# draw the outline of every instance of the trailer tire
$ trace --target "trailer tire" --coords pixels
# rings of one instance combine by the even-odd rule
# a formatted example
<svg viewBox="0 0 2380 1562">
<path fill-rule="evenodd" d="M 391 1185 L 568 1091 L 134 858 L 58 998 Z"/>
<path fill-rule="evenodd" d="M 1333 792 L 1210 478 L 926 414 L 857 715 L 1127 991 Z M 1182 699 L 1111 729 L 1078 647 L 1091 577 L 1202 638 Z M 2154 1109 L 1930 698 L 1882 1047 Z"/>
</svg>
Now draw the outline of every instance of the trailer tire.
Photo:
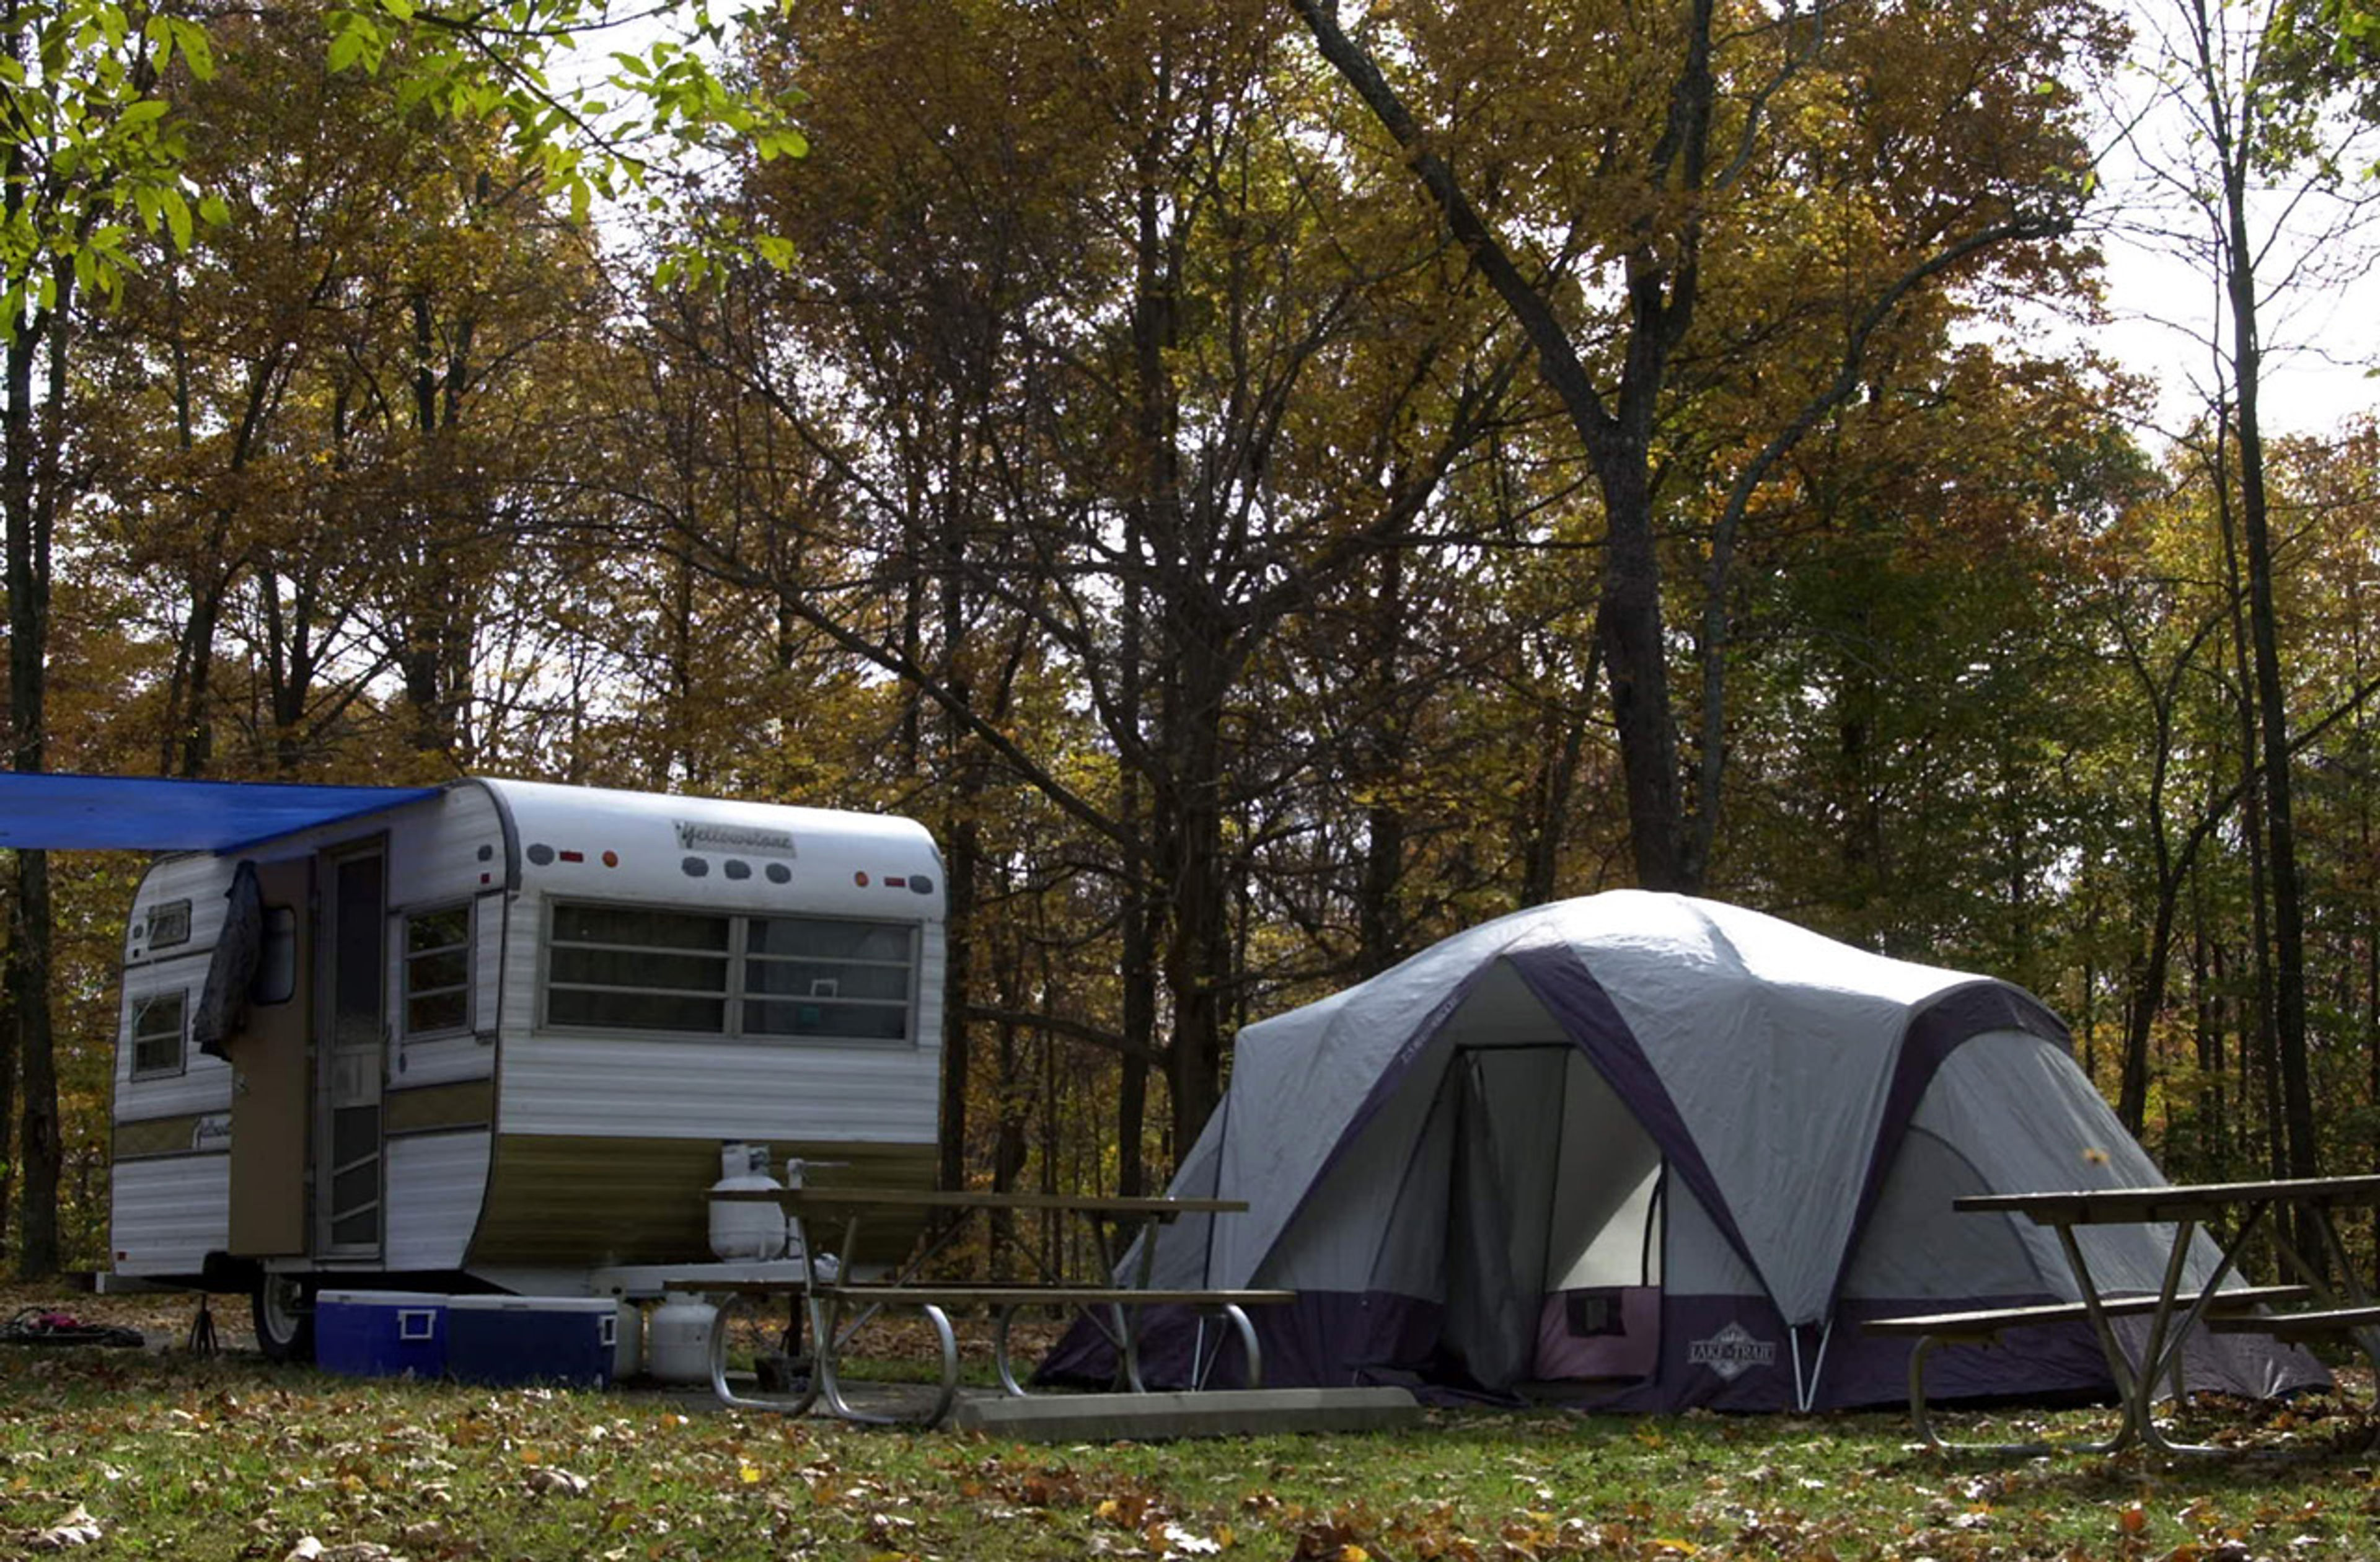
<svg viewBox="0 0 2380 1562">
<path fill-rule="evenodd" d="M 270 1361 L 310 1364 L 314 1355 L 313 1288 L 293 1274 L 261 1273 L 251 1292 L 252 1314 L 259 1348 Z"/>
</svg>

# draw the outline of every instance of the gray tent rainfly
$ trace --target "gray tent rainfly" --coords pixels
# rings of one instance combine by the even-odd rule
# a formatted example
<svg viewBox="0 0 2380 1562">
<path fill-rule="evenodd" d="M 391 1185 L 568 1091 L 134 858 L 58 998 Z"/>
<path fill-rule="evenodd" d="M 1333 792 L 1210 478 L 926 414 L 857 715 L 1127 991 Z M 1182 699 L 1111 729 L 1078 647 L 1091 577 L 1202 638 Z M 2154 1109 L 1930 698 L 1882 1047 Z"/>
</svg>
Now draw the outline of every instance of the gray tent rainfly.
<svg viewBox="0 0 2380 1562">
<path fill-rule="evenodd" d="M 1892 1402 L 1903 1394 L 1909 1342 L 1863 1338 L 1859 1318 L 2074 1298 L 2073 1281 L 2052 1236 L 2010 1217 L 1953 1214 L 1949 1200 L 1966 1192 L 2135 1185 L 2162 1179 L 2070 1056 L 2065 1027 L 2034 997 L 2005 982 L 1883 958 L 1755 912 L 1706 900 L 1628 890 L 1536 908 L 1451 937 L 1365 983 L 1244 1031 L 1227 1098 L 1184 1161 L 1171 1191 L 1247 1200 L 1246 1214 L 1186 1218 L 1160 1237 L 1153 1287 L 1295 1287 L 1301 1300 L 1259 1318 L 1269 1384 L 1416 1381 L 1507 1393 L 1535 1385 L 1611 1409 L 1801 1409 Z M 2009 1350 L 1947 1352 L 1933 1368 L 1941 1396 L 2092 1393 L 2108 1386 L 2102 1355 L 2082 1326 L 2013 1334 Z M 2228 1336 L 2194 1345 L 2187 1366 L 2195 1385 L 2260 1395 L 2328 1381 L 2313 1358 L 2256 1336 Z M 2169 1236 L 2149 1228 L 2100 1227 L 2084 1236 L 2086 1255 L 2105 1288 L 2155 1288 Z M 1053 1377 L 1103 1373 L 1105 1345 L 1079 1327 L 1044 1366 Z M 1188 1358 L 1186 1319 L 1152 1324 L 1148 1355 L 1158 1370 Z"/>
</svg>

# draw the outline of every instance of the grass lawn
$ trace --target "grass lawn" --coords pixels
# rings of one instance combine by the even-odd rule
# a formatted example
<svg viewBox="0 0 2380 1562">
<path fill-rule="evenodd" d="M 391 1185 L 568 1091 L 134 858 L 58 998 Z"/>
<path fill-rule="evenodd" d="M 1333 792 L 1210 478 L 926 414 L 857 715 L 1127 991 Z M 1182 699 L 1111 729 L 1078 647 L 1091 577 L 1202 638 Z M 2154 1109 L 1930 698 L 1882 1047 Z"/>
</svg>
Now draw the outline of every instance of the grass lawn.
<svg viewBox="0 0 2380 1562">
<path fill-rule="evenodd" d="M 945 1433 L 846 1429 L 821 1422 L 684 1410 L 663 1397 L 362 1383 L 266 1364 L 252 1355 L 0 1348 L 0 1556 L 69 1551 L 92 1557 L 410 1559 L 990 1558 L 1129 1556 L 1378 1559 L 1465 1557 L 2143 1558 L 2226 1562 L 2253 1558 L 2380 1557 L 2380 1495 L 2369 1421 L 2317 1401 L 2263 1414 L 2239 1405 L 2192 1411 L 2192 1432 L 2238 1432 L 2272 1458 L 2171 1464 L 2140 1456 L 1947 1463 L 1911 1450 L 1906 1416 L 1600 1418 L 1557 1412 L 1439 1411 L 1421 1433 L 1122 1446 L 1027 1446 Z M 2009 1435 L 2019 1422 L 2079 1439 L 2111 1424 L 2111 1411 L 1946 1415 L 1951 1433 Z M 188 1303 L 159 1299 L 131 1321 L 157 1334 L 179 1333 Z M 139 1303 L 77 1297 L 64 1310 L 115 1323 Z M 49 1296 L 4 1291 L 6 1312 Z"/>
</svg>

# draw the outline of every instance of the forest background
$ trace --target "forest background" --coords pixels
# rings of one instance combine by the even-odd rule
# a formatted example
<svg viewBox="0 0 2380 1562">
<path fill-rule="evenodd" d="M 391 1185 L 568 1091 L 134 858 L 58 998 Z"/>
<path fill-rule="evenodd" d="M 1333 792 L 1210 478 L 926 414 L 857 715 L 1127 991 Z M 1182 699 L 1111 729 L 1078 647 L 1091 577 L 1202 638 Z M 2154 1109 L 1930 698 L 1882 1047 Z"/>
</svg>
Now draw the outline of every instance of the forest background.
<svg viewBox="0 0 2380 1562">
<path fill-rule="evenodd" d="M 1885 953 L 2005 976 L 2067 1016 L 2079 1058 L 2176 1177 L 2380 1165 L 2380 429 L 2369 411 L 2265 404 L 2290 323 L 2369 267 L 2380 29 L 2357 4 L 1907 0 L 893 0 L 627 18 L 562 0 L 480 7 L 6 0 L 0 15 L 9 749 L 12 768 L 280 780 L 428 782 L 475 772 L 910 813 L 941 843 L 952 910 L 941 1176 L 953 1186 L 1152 1189 L 1220 1098 L 1234 1031 L 1505 910 L 1634 883 L 1742 902 Z M 0 1233 L 20 1272 L 103 1264 L 116 966 L 137 859 L 19 852 L 0 867 L 7 916 L 0 1016 Z M 2114 314 L 2159 316 L 2197 346 L 2186 404 L 2089 347 Z M 2119 228 L 2194 281 L 2170 298 L 2109 299 L 2102 241 Z"/>
</svg>

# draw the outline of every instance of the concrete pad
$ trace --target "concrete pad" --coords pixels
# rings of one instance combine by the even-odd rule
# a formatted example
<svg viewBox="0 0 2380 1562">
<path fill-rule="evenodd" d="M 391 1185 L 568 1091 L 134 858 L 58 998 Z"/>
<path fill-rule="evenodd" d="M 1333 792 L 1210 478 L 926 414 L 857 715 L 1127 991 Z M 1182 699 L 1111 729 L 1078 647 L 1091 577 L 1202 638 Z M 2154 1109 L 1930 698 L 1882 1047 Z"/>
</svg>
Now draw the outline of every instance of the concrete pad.
<svg viewBox="0 0 2380 1562">
<path fill-rule="evenodd" d="M 1297 1433 L 1395 1430 L 1421 1424 L 1422 1409 L 1409 1392 L 1397 1386 L 1323 1389 L 1299 1388 L 1131 1394 L 1055 1394 L 964 1399 L 953 1411 L 950 1425 L 992 1435 L 1036 1442 L 1156 1441 L 1197 1436 L 1229 1436 Z"/>
</svg>

